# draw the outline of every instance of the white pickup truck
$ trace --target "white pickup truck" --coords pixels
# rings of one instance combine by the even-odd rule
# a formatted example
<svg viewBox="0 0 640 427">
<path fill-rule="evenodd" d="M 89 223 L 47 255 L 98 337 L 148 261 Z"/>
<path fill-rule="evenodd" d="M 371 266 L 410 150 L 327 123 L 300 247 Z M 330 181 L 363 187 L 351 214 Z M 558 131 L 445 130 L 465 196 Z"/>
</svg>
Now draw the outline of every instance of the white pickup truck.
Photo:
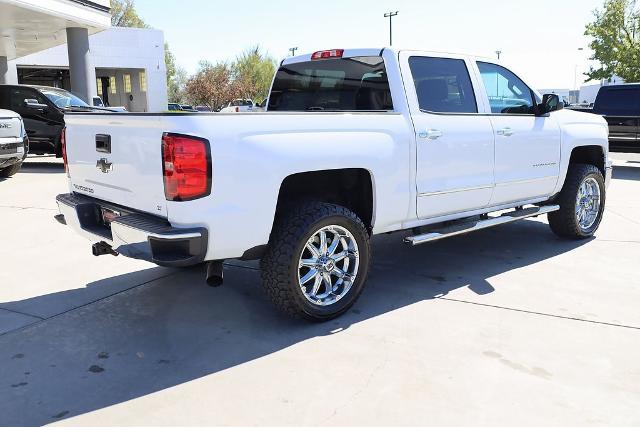
<svg viewBox="0 0 640 427">
<path fill-rule="evenodd" d="M 59 220 L 93 241 L 94 255 L 119 254 L 167 266 L 185 266 L 208 262 L 208 282 L 220 284 L 223 259 L 261 259 L 263 285 L 274 303 L 288 314 L 316 321 L 328 320 L 345 312 L 361 294 L 371 261 L 370 237 L 375 234 L 411 230 L 401 235 L 407 244 L 415 245 L 547 213 L 552 231 L 562 237 L 578 239 L 591 237 L 600 225 L 612 166 L 608 158 L 607 123 L 599 116 L 563 110 L 556 95 L 540 96 L 510 70 L 489 60 L 469 56 L 385 48 L 323 51 L 283 60 L 274 79 L 266 114 L 147 114 L 71 113 L 66 116 L 65 160 L 71 193 L 58 195 Z"/>
<path fill-rule="evenodd" d="M 16 174 L 20 169 L 24 160 L 27 156 L 29 145 L 28 139 L 21 116 L 13 111 L 0 109 L 0 178 L 7 178 Z"/>
</svg>

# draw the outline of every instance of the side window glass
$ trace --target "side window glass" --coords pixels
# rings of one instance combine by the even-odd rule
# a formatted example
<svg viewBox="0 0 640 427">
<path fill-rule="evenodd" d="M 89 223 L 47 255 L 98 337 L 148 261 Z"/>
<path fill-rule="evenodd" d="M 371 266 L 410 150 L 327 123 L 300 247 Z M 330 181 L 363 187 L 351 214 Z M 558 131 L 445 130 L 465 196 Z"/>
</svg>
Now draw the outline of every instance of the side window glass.
<svg viewBox="0 0 640 427">
<path fill-rule="evenodd" d="M 22 110 L 26 109 L 25 104 L 26 99 L 36 99 L 40 104 L 45 104 L 46 102 L 42 96 L 36 92 L 28 90 L 16 88 L 17 89 L 11 89 L 10 94 L 10 99 L 11 109 L 15 111 L 18 110 Z"/>
<path fill-rule="evenodd" d="M 478 113 L 477 105 L 469 73 L 464 60 L 426 57 L 410 57 L 409 63 L 416 89 L 420 109 L 424 111 L 443 113 Z"/>
<path fill-rule="evenodd" d="M 486 89 L 489 100 L 492 113 L 497 114 L 532 114 L 534 105 L 535 105 L 531 89 L 520 79 L 510 71 L 503 67 L 491 63 L 477 62 Z"/>
</svg>

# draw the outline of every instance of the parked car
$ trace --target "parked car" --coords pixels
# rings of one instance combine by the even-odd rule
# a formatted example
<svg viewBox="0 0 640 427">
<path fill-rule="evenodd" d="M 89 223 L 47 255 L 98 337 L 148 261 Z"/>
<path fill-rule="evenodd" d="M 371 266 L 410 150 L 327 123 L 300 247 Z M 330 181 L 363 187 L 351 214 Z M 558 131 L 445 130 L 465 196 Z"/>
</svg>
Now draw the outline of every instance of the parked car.
<svg viewBox="0 0 640 427">
<path fill-rule="evenodd" d="M 222 283 L 222 261 L 228 259 L 260 259 L 263 285 L 275 305 L 290 315 L 323 322 L 349 310 L 363 290 L 371 261 L 370 239 L 373 235 L 405 230 L 398 238 L 412 246 L 548 213 L 551 230 L 563 238 L 582 239 L 594 236 L 602 218 L 612 167 L 608 157 L 607 124 L 602 117 L 563 109 L 557 94 L 540 96 L 511 71 L 492 61 L 468 56 L 385 48 L 323 51 L 284 60 L 275 74 L 266 113 L 246 116 L 239 114 L 181 116 L 155 113 L 147 116 L 70 114 L 67 123 L 67 168 L 72 192 L 56 196 L 60 212 L 56 219 L 92 241 L 94 255 L 119 254 L 167 266 L 185 266 L 207 262 L 207 281 L 215 286 Z M 509 100 L 489 97 L 497 92 Z"/>
<path fill-rule="evenodd" d="M 575 108 L 576 111 L 588 112 L 600 115 L 604 117 L 608 123 L 609 127 L 609 144 L 611 152 L 640 152 L 640 84 L 626 84 L 622 85 L 601 86 L 594 103 L 593 108 Z"/>
<path fill-rule="evenodd" d="M 126 107 L 122 106 L 105 106 L 102 99 L 98 96 L 96 96 L 92 98 L 93 103 L 92 101 L 93 106 L 97 107 L 106 108 L 111 111 L 125 112 L 128 111 Z"/>
<path fill-rule="evenodd" d="M 44 86 L 16 85 L 0 85 L 0 108 L 8 109 L 17 112 L 22 118 L 30 143 L 30 152 L 37 154 L 56 154 L 58 158 L 62 156 L 61 139 L 62 130 L 65 126 L 64 115 L 69 112 L 76 111 L 111 111 L 113 110 L 91 106 L 70 92 L 62 89 Z"/>
<path fill-rule="evenodd" d="M 253 111 L 256 112 L 262 112 L 266 111 L 268 99 L 264 99 L 261 103 L 255 105 Z"/>
<path fill-rule="evenodd" d="M 19 114 L 8 110 L 0 110 L 0 178 L 6 178 L 12 176 L 18 172 L 29 150 L 29 140 L 26 133 L 23 122 Z"/>
<path fill-rule="evenodd" d="M 252 112 L 254 108 L 254 104 L 252 100 L 248 99 L 237 99 L 232 101 L 225 107 L 219 111 L 225 113 L 236 112 Z"/>
<path fill-rule="evenodd" d="M 199 112 L 212 112 L 212 111 L 211 107 L 207 106 L 196 106 L 195 109 Z"/>
<path fill-rule="evenodd" d="M 168 111 L 181 111 L 182 109 L 180 105 L 181 104 L 173 103 L 169 103 L 168 106 Z"/>
<path fill-rule="evenodd" d="M 182 111 L 187 112 L 200 112 L 192 106 L 190 105 L 180 105 Z"/>
</svg>

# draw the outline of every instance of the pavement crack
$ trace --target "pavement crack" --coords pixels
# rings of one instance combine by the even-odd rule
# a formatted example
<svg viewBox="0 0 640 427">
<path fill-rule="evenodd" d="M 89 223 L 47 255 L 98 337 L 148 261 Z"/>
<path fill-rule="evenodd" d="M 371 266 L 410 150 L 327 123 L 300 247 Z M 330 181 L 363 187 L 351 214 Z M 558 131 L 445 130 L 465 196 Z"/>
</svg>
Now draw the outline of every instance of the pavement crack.
<svg viewBox="0 0 640 427">
<path fill-rule="evenodd" d="M 4 205 L 0 205 L 0 208 L 16 209 L 21 210 L 27 210 L 32 209 L 36 210 L 57 211 L 57 209 L 55 208 L 50 208 L 31 206 L 22 206 Z"/>
<path fill-rule="evenodd" d="M 98 299 L 91 301 L 45 318 L 35 316 L 31 316 L 40 319 L 34 323 L 15 329 L 1 333 L 0 332 L 0 337 L 28 328 L 64 315 L 71 312 L 78 310 L 110 298 L 127 292 L 158 280 L 163 279 L 180 273 L 182 272 L 178 270 L 143 282 L 132 287 L 106 295 Z"/>
<path fill-rule="evenodd" d="M 640 330 L 640 327 L 607 322 L 584 319 L 569 316 L 565 316 L 554 314 L 521 309 L 507 307 L 491 304 L 481 303 L 457 299 L 445 297 L 438 297 L 436 299 L 479 306 L 490 308 L 494 308 L 522 313 L 567 320 L 570 320 L 588 323 L 624 328 L 629 329 Z"/>
<path fill-rule="evenodd" d="M 637 225 L 640 225 L 640 222 L 637 221 L 626 216 L 615 211 L 610 208 L 608 208 L 607 211 L 624 219 L 628 221 Z"/>
<path fill-rule="evenodd" d="M 30 317 L 41 320 L 45 320 L 45 318 L 35 315 L 22 312 L 15 310 L 10 309 L 5 307 L 0 307 L 0 310 L 3 311 L 9 312 L 25 316 Z"/>
</svg>

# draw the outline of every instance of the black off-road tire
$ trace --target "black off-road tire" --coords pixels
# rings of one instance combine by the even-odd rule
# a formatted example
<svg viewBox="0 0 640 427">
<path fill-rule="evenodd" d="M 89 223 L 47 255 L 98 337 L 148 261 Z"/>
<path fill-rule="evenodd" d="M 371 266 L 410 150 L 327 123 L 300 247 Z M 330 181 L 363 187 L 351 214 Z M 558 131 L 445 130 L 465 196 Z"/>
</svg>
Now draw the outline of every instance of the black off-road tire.
<svg viewBox="0 0 640 427">
<path fill-rule="evenodd" d="M 12 176 L 16 174 L 20 169 L 22 165 L 22 161 L 11 166 L 4 168 L 0 169 L 0 178 L 7 178 Z"/>
<path fill-rule="evenodd" d="M 370 258 L 370 248 L 369 235 L 361 219 L 353 212 L 343 206 L 320 202 L 307 202 L 296 206 L 281 215 L 274 226 L 266 252 L 261 261 L 261 273 L 264 289 L 278 309 L 290 316 L 316 322 L 328 321 L 343 314 L 355 303 L 363 289 L 367 278 Z M 330 225 L 342 226 L 352 234 L 358 246 L 359 260 L 358 272 L 351 288 L 339 301 L 327 306 L 315 305 L 306 299 L 298 283 L 298 262 L 307 240 L 320 229 Z"/>
<path fill-rule="evenodd" d="M 605 181 L 601 171 L 596 166 L 589 164 L 571 164 L 569 168 L 563 188 L 556 201 L 560 207 L 559 211 L 548 214 L 548 220 L 552 231 L 560 237 L 577 240 L 584 239 L 592 237 L 599 227 L 601 222 L 605 205 L 606 192 L 605 187 Z M 583 230 L 578 223 L 576 216 L 576 205 L 578 192 L 582 182 L 591 177 L 595 179 L 600 189 L 600 206 L 597 219 L 589 229 Z"/>
</svg>

